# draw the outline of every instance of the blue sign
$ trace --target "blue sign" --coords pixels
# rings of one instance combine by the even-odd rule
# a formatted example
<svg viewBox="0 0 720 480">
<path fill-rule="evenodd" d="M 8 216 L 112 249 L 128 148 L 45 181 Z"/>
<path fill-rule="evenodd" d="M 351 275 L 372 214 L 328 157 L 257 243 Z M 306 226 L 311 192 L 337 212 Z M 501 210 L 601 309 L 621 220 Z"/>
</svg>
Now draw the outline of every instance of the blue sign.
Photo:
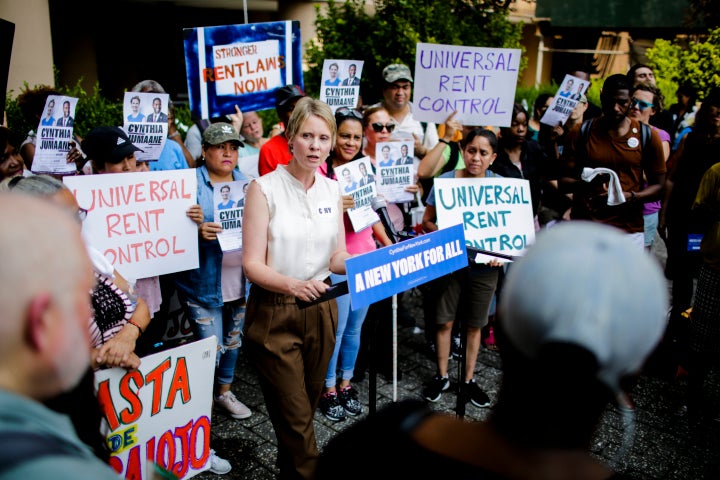
<svg viewBox="0 0 720 480">
<path fill-rule="evenodd" d="M 346 265 L 349 290 L 353 310 L 407 290 L 467 266 L 468 262 L 462 225 L 456 225 L 438 231 L 416 237 L 412 239 L 348 259 Z"/>
<path fill-rule="evenodd" d="M 235 112 L 235 104 L 243 111 L 255 111 L 275 108 L 275 91 L 280 87 L 291 84 L 299 85 L 304 91 L 300 28 L 299 20 L 193 28 L 184 29 L 184 45 L 190 108 L 194 118 L 208 119 Z"/>
</svg>

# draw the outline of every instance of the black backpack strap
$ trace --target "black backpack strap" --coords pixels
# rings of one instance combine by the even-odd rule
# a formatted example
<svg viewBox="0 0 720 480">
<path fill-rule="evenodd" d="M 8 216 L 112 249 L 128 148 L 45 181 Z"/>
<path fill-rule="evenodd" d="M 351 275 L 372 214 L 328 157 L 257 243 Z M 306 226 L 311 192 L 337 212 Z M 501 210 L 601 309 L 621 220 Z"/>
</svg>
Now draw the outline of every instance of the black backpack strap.
<svg viewBox="0 0 720 480">
<path fill-rule="evenodd" d="M 454 170 L 457 165 L 459 159 L 460 151 L 460 147 L 459 143 L 455 141 L 451 141 L 449 144 L 450 148 L 450 154 L 448 162 L 443 166 L 442 171 L 443 173 L 449 171 Z"/>
<path fill-rule="evenodd" d="M 78 451 L 69 447 L 61 440 L 47 435 L 33 432 L 17 431 L 3 431 L 0 435 L 0 474 L 22 463 L 45 456 L 61 455 L 66 456 L 70 455 L 75 456 L 79 454 Z"/>
</svg>

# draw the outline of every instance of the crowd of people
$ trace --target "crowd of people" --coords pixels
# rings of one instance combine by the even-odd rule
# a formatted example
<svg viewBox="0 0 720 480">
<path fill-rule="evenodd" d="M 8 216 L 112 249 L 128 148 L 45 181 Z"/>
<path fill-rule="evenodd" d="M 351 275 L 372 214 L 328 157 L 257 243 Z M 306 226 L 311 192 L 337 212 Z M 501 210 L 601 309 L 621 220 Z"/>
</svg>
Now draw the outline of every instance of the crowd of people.
<svg viewBox="0 0 720 480">
<path fill-rule="evenodd" d="M 686 372 L 690 384 L 682 414 L 711 415 L 703 385 L 719 358 L 720 272 L 720 89 L 714 88 L 696 108 L 696 93 L 688 84 L 678 88 L 678 102 L 666 111 L 651 68 L 642 64 L 604 80 L 596 112 L 584 92 L 566 82 L 567 95 L 578 101 L 566 122 L 551 126 L 539 122 L 554 96 L 541 94 L 530 112 L 515 102 L 509 126 L 464 125 L 452 114 L 439 126 L 414 119 L 411 99 L 414 80 L 408 65 L 390 64 L 383 69 L 382 101 L 373 105 L 335 110 L 308 95 L 296 84 L 276 89 L 275 104 L 282 132 L 267 139 L 257 111 L 197 120 L 183 137 L 177 129 L 171 100 L 164 115 L 160 98 L 154 98 L 152 119 L 138 117 L 139 97 L 130 99 L 135 121 L 168 122 L 168 138 L 158 160 L 138 162 L 134 154 L 140 151 L 122 128 L 100 124 L 83 138 L 74 138 L 66 159 L 85 175 L 164 170 L 195 169 L 198 196 L 184 215 L 197 227 L 199 268 L 128 281 L 79 232 L 85 212 L 58 176 L 32 174 L 35 138 L 0 126 L 0 208 L 17 228 L 2 230 L 3 279 L 0 369 L 0 401 L 14 414 L 0 418 L 0 430 L 25 431 L 67 442 L 66 456 L 80 478 L 111 478 L 107 450 L 99 433 L 100 415 L 93 392 L 93 373 L 100 368 L 136 369 L 166 333 L 170 299 L 176 297 L 195 339 L 218 338 L 212 394 L 215 410 L 236 420 L 248 419 L 253 413 L 232 388 L 241 347 L 258 377 L 277 442 L 280 477 L 313 479 L 336 475 L 351 448 L 361 445 L 375 456 L 397 444 L 406 454 L 428 454 L 415 467 L 419 476 L 453 466 L 468 475 L 491 471 L 500 479 L 510 474 L 476 449 L 455 453 L 457 442 L 517 444 L 531 450 L 560 449 L 561 455 L 534 460 L 554 471 L 576 468 L 588 478 L 609 478 L 612 473 L 589 458 L 572 456 L 574 449 L 584 449 L 606 403 L 625 399 L 620 380 L 640 370 L 658 342 L 670 376 Z M 426 402 L 436 402 L 450 389 L 449 360 L 457 357 L 462 371 L 457 403 L 495 409 L 490 421 L 474 427 L 431 414 L 427 406 L 403 402 L 366 418 L 331 442 L 321 457 L 313 424 L 316 410 L 334 423 L 366 414 L 355 385 L 372 361 L 388 374 L 389 298 L 354 310 L 348 294 L 322 301 L 330 286 L 346 280 L 345 260 L 397 243 L 403 235 L 420 235 L 438 230 L 434 179 L 514 178 L 528 180 L 537 242 L 523 259 L 510 265 L 497 256 L 439 278 L 423 295 L 425 333 L 436 370 L 421 393 Z M 416 181 L 405 189 L 415 200 L 385 203 L 389 220 L 355 232 L 348 211 L 356 206 L 351 192 L 376 180 L 378 168 L 397 164 L 377 145 L 402 141 L 400 165 L 412 165 Z M 588 388 L 570 402 L 579 407 L 554 415 L 552 428 L 528 399 L 548 369 L 567 373 L 556 378 L 559 391 L 580 383 Z M 504 375 L 502 391 L 493 399 L 474 382 L 481 347 L 501 351 Z M 242 249 L 227 252 L 220 247 L 215 209 L 243 207 Z M 45 87 L 24 93 L 18 101 L 34 123 L 72 125 L 54 117 L 54 107 L 43 100 L 56 91 Z M 668 245 L 664 276 L 673 282 L 669 301 L 660 267 L 649 253 L 657 237 Z M 624 333 L 622 346 L 605 330 L 591 338 L 580 324 L 597 333 L 604 318 Z M 631 301 L 609 274 L 621 271 L 638 289 Z M 232 464 L 211 451 L 210 470 L 221 475 L 231 471 Z M 167 93 L 157 81 L 147 79 L 130 88 L 134 92 Z M 34 461 L 12 467 L 16 473 L 35 474 L 50 468 Z M 227 182 L 244 181 L 243 199 L 231 204 Z M 23 264 L 23 249 L 32 247 L 41 263 Z M 688 249 L 689 234 L 704 235 L 699 249 Z M 361 178 L 353 179 L 346 164 L 359 160 Z M 50 248 L 58 242 L 72 246 L 60 257 Z M 425 208 L 421 223 L 413 225 L 412 209 Z M 13 372 L 19 358 L 24 359 L 22 372 L 31 382 Z M 364 479 L 368 471 L 361 467 L 346 476 Z M 519 451 L 496 448 L 496 454 L 512 458 Z M 52 237 L 35 232 L 39 218 Z M 37 427 L 36 416 L 55 428 Z M 220 206 L 213 192 L 222 183 Z"/>
</svg>

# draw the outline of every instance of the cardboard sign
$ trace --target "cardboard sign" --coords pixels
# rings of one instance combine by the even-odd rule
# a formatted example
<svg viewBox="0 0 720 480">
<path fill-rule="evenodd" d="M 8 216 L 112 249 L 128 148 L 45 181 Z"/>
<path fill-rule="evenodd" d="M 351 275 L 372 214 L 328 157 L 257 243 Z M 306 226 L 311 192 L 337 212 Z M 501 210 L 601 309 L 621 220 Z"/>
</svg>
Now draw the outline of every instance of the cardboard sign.
<svg viewBox="0 0 720 480">
<path fill-rule="evenodd" d="M 197 268 L 199 264 L 197 225 L 187 217 L 186 210 L 197 203 L 197 178 L 194 168 L 180 170 L 83 175 L 64 177 L 63 181 L 73 192 L 80 206 L 88 211 L 87 217 L 83 222 L 83 235 L 90 240 L 90 244 L 101 252 L 125 278 L 137 279 Z"/>
<path fill-rule="evenodd" d="M 452 227 L 416 237 L 410 240 L 392 245 L 348 259 L 346 265 L 349 290 L 352 308 L 357 309 L 422 284 L 468 265 L 468 261 L 463 232 L 460 224 Z"/>
<path fill-rule="evenodd" d="M 214 336 L 144 357 L 138 370 L 129 371 L 121 368 L 99 370 L 95 375 L 97 394 L 104 416 L 102 428 L 111 451 L 110 466 L 124 478 L 151 479 L 152 462 L 175 474 L 180 479 L 190 478 L 210 468 L 210 436 L 214 373 L 218 338 Z"/>
<path fill-rule="evenodd" d="M 243 111 L 255 111 L 275 108 L 275 89 L 292 83 L 304 89 L 302 66 L 300 21 L 282 21 L 250 24 L 191 28 L 184 29 L 184 44 L 190 108 L 194 117 L 206 119 L 228 114 L 235 114 L 235 104 Z"/>
<path fill-rule="evenodd" d="M 458 111 L 454 118 L 467 126 L 485 126 L 490 125 L 499 127 L 510 126 L 521 55 L 521 49 L 494 48 L 418 43 L 416 49 L 416 56 L 413 91 L 413 116 L 416 120 L 442 124 L 454 111 Z"/>
</svg>

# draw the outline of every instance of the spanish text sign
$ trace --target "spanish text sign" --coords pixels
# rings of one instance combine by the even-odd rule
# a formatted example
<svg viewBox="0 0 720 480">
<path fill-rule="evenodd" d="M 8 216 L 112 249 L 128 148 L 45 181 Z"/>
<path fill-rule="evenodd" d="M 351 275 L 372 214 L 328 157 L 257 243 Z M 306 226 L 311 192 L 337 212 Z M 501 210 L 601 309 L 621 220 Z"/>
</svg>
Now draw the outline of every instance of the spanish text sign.
<svg viewBox="0 0 720 480">
<path fill-rule="evenodd" d="M 436 178 L 434 182 L 435 200 L 438 227 L 443 229 L 458 225 L 462 226 L 467 244 L 472 247 L 492 252 L 515 256 L 520 256 L 535 239 L 534 220 L 529 183 L 526 179 L 485 177 L 487 178 Z M 484 255 L 480 255 L 475 262 L 484 263 L 497 258 Z"/>
<path fill-rule="evenodd" d="M 463 231 L 461 225 L 423 235 L 412 239 L 351 258 L 346 261 L 347 276 L 352 308 L 357 309 L 404 291 L 469 265 L 468 261 Z"/>
<path fill-rule="evenodd" d="M 150 462 L 156 463 L 181 479 L 191 478 L 210 467 L 210 437 L 213 382 L 217 345 L 217 338 L 213 336 L 168 350 L 143 357 L 139 369 L 130 371 L 120 368 L 101 370 L 94 375 L 104 419 L 102 429 L 111 450 L 110 465 L 120 474 L 119 478 L 152 479 Z"/>
<path fill-rule="evenodd" d="M 199 264 L 197 225 L 185 215 L 188 208 L 197 203 L 197 178 L 194 169 L 68 176 L 63 178 L 64 183 L 73 191 L 80 207 L 87 209 L 88 213 L 83 223 L 83 234 L 90 240 L 90 244 L 101 252 L 125 278 L 137 279 L 197 268 Z"/>
<path fill-rule="evenodd" d="M 292 83 L 304 89 L 302 67 L 300 25 L 298 20 L 274 22 L 191 28 L 184 29 L 184 40 L 186 67 L 190 105 L 193 116 L 205 119 L 235 113 L 235 104 L 243 111 L 258 111 L 275 107 L 275 89 Z"/>
<path fill-rule="evenodd" d="M 521 49 L 493 48 L 417 43 L 413 92 L 413 117 L 418 120 L 443 124 L 449 115 L 456 111 L 455 120 L 459 120 L 463 125 L 491 125 L 499 127 L 510 126 L 521 55 Z"/>
</svg>

